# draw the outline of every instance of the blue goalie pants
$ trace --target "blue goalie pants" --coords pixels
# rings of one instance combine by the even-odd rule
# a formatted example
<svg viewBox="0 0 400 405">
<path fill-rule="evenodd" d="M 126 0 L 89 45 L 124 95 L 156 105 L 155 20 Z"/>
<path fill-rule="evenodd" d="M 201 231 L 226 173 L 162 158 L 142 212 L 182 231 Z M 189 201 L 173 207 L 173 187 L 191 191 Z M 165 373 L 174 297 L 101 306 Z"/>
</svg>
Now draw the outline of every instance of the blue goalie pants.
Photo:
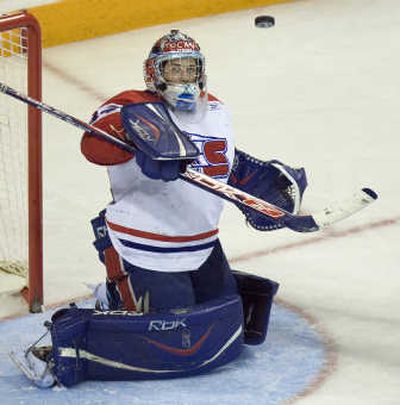
<svg viewBox="0 0 400 405">
<path fill-rule="evenodd" d="M 237 287 L 228 262 L 222 249 L 220 242 L 216 240 L 212 251 L 209 257 L 199 268 L 192 271 L 178 272 L 168 272 L 145 269 L 128 262 L 121 257 L 113 247 L 107 234 L 99 235 L 99 229 L 104 230 L 104 214 L 100 213 L 99 217 L 95 218 L 92 223 L 96 236 L 95 246 L 99 253 L 100 260 L 104 263 L 107 273 L 107 294 L 109 309 L 122 309 L 147 313 L 152 313 L 173 308 L 188 307 L 227 295 L 237 293 Z"/>
</svg>

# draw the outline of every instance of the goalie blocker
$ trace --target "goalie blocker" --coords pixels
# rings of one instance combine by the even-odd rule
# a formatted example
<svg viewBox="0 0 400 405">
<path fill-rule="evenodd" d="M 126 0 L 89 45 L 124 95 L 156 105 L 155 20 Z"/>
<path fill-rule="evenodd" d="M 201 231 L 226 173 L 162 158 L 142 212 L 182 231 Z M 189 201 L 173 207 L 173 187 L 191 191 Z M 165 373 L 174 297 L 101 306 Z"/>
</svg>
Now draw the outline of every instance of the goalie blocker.
<svg viewBox="0 0 400 405">
<path fill-rule="evenodd" d="M 32 346 L 28 349 L 23 358 L 26 364 L 22 364 L 13 359 L 24 373 L 41 388 L 53 385 L 49 381 L 57 382 L 65 386 L 71 386 L 86 380 L 135 380 L 183 377 L 204 373 L 234 360 L 242 352 L 243 344 L 261 344 L 266 338 L 272 301 L 279 285 L 270 280 L 240 272 L 234 272 L 238 285 L 240 295 L 231 295 L 186 309 L 172 310 L 155 314 L 143 314 L 127 311 L 106 311 L 78 308 L 74 305 L 57 311 L 52 317 L 51 323 L 45 323 L 51 332 L 52 346 L 51 353 L 46 356 L 46 371 L 39 374 L 34 370 L 40 369 L 32 364 L 32 352 L 38 347 Z"/>
</svg>

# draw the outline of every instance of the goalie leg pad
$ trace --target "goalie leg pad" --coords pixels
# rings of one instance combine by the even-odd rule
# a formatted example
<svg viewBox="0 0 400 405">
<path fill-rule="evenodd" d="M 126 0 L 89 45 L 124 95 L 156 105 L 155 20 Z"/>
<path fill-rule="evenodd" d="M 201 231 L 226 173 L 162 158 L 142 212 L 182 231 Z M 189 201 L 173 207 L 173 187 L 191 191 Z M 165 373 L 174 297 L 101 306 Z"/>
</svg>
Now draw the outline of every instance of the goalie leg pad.
<svg viewBox="0 0 400 405">
<path fill-rule="evenodd" d="M 257 276 L 234 270 L 233 273 L 236 279 L 243 305 L 244 319 L 244 343 L 250 345 L 257 345 L 264 342 L 267 335 L 270 315 L 273 299 L 278 290 L 279 286 L 277 282 Z"/>
<path fill-rule="evenodd" d="M 127 311 L 98 311 L 90 309 L 81 309 L 74 307 L 63 309 L 55 313 L 52 319 L 51 333 L 53 348 L 52 354 L 53 371 L 58 381 L 65 386 L 70 386 L 85 380 L 131 380 L 181 377 L 203 373 L 231 361 L 239 355 L 243 346 L 243 314 L 240 296 L 232 295 L 196 306 L 189 310 L 184 309 L 151 315 L 144 315 Z"/>
</svg>

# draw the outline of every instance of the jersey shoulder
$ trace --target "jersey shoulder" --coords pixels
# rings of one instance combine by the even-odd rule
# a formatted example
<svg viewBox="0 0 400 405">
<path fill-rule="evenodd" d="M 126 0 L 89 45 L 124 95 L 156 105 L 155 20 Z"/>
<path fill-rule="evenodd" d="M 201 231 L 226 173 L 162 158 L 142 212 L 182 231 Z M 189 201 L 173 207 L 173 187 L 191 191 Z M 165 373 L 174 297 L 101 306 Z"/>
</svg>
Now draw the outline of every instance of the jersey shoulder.
<svg viewBox="0 0 400 405">
<path fill-rule="evenodd" d="M 226 112 L 228 111 L 227 107 L 223 101 L 221 101 L 221 99 L 216 97 L 215 95 L 209 93 L 208 96 L 208 101 L 207 99 L 208 107 L 209 111 L 222 112 L 222 111 Z"/>
<path fill-rule="evenodd" d="M 112 97 L 102 104 L 102 106 L 112 104 L 123 105 L 135 103 L 158 102 L 162 99 L 155 93 L 145 90 L 126 90 Z"/>
<path fill-rule="evenodd" d="M 229 109 L 223 101 L 212 94 L 208 93 L 208 109 L 210 112 L 214 112 L 220 114 L 225 114 L 228 120 L 232 119 L 231 118 L 231 115 Z"/>
<path fill-rule="evenodd" d="M 98 123 L 99 121 L 112 122 L 114 125 L 120 121 L 119 115 L 122 107 L 128 104 L 150 103 L 155 102 L 161 101 L 160 97 L 155 93 L 148 91 L 132 90 L 128 90 L 117 94 L 101 104 L 92 115 L 90 122 L 92 124 Z"/>
<path fill-rule="evenodd" d="M 103 103 L 94 113 L 91 118 L 90 123 L 96 127 L 119 139 L 126 140 L 125 131 L 121 123 L 120 112 L 123 106 L 128 104 L 154 102 L 160 101 L 160 98 L 154 93 L 148 91 L 132 90 L 126 90 L 112 97 Z M 114 165 L 124 163 L 128 161 L 133 157 L 133 153 L 125 151 L 106 141 L 95 137 L 89 133 L 85 132 L 81 141 L 81 152 L 90 162 L 101 165 Z"/>
<path fill-rule="evenodd" d="M 212 94 L 208 93 L 208 102 L 217 102 L 223 104 L 223 102 L 218 98 Z"/>
</svg>

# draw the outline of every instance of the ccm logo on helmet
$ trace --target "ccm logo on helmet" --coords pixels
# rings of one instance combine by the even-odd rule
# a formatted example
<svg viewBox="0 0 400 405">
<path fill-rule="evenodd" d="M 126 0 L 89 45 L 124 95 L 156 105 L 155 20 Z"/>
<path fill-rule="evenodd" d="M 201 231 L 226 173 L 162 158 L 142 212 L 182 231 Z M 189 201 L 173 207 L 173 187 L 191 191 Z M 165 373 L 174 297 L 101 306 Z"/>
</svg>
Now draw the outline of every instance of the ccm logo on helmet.
<svg viewBox="0 0 400 405">
<path fill-rule="evenodd" d="M 168 41 L 164 44 L 164 48 L 163 46 L 165 52 L 172 51 L 188 50 L 197 51 L 200 49 L 198 45 L 193 41 L 181 40 L 177 40 L 179 41 Z"/>
</svg>

